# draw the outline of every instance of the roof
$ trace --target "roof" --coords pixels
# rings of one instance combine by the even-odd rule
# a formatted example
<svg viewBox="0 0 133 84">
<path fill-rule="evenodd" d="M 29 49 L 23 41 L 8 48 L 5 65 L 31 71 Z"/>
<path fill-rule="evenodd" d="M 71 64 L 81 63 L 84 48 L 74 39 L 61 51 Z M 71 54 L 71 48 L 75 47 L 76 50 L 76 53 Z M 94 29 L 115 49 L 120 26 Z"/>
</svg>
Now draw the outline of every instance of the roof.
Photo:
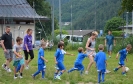
<svg viewBox="0 0 133 84">
<path fill-rule="evenodd" d="M 118 28 L 122 29 L 129 28 L 127 29 L 132 29 L 133 28 L 133 24 L 131 25 L 125 26 L 121 26 Z"/>
<path fill-rule="evenodd" d="M 2 18 L 3 17 L 7 17 L 8 19 L 8 17 L 12 18 L 16 18 L 17 20 L 17 18 L 26 19 L 32 19 L 33 21 L 33 18 L 37 19 L 40 18 L 38 19 L 42 19 L 45 20 L 43 19 L 47 20 L 49 18 L 45 16 L 41 16 L 37 14 L 34 10 L 29 4 L 26 0 L 0 0 L 0 17 Z"/>
<path fill-rule="evenodd" d="M 93 31 L 95 30 L 73 30 L 73 35 L 80 35 L 84 36 L 89 34 Z M 71 34 L 72 36 L 72 30 L 66 30 L 70 36 Z"/>
</svg>

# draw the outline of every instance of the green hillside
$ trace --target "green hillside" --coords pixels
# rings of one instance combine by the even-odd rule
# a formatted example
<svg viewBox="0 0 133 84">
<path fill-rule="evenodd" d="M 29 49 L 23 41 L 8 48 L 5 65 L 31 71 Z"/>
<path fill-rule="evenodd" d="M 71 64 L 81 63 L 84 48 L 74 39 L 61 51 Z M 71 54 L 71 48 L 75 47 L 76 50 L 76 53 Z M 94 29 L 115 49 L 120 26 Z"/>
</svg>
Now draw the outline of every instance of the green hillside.
<svg viewBox="0 0 133 84">
<path fill-rule="evenodd" d="M 71 4 L 73 5 L 73 9 L 72 7 L 73 13 L 73 25 L 74 29 L 95 29 L 95 10 L 96 12 L 96 27 L 99 31 L 99 29 L 103 29 L 107 20 L 115 16 L 118 16 L 118 12 L 121 6 L 121 0 L 96 0 L 96 11 L 95 8 L 95 0 L 62 0 L 62 22 L 70 22 L 71 20 Z M 58 19 L 58 1 L 59 0 L 55 1 L 55 9 L 56 7 L 55 14 L 56 18 Z M 50 1 L 52 0 L 48 0 L 46 1 Z M 125 19 L 125 14 L 124 17 Z M 69 27 L 68 29 L 70 29 Z"/>
</svg>

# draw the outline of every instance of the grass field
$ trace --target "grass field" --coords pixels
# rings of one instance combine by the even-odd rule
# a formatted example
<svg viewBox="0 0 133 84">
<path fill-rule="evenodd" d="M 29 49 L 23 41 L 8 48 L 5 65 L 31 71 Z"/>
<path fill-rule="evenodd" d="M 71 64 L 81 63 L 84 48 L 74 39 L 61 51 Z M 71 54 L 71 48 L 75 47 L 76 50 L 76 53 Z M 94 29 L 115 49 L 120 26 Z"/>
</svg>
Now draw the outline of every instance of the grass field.
<svg viewBox="0 0 133 84">
<path fill-rule="evenodd" d="M 15 80 L 13 78 L 13 72 L 11 73 L 7 73 L 4 69 L 0 68 L 0 84 L 96 84 L 97 82 L 97 72 L 94 64 L 91 69 L 88 75 L 86 75 L 80 76 L 79 72 L 77 71 L 73 72 L 69 74 L 66 71 L 61 77 L 62 80 L 53 80 L 53 77 L 55 69 L 54 66 L 55 66 L 54 61 L 54 55 L 55 51 L 50 51 L 46 50 L 45 53 L 45 57 L 49 62 L 45 65 L 47 65 L 47 69 L 45 77 L 48 79 L 42 80 L 41 78 L 41 74 L 37 75 L 35 80 L 32 79 L 31 74 L 33 74 L 37 69 L 37 51 L 33 52 L 35 53 L 35 57 L 33 61 L 30 64 L 30 69 L 28 70 L 24 70 L 23 75 L 24 78 L 23 79 L 19 79 L 19 78 Z M 130 70 L 127 74 L 127 76 L 122 76 L 121 74 L 121 70 L 120 70 L 117 72 L 113 72 L 113 70 L 117 65 L 118 67 L 118 60 L 115 59 L 115 53 L 114 55 L 113 53 L 112 58 L 108 59 L 107 63 L 108 63 L 107 69 L 112 71 L 110 72 L 112 73 L 106 74 L 105 81 L 105 83 L 103 84 L 133 84 L 133 79 L 132 81 L 133 75 L 133 59 L 132 55 L 128 55 L 128 62 L 126 62 L 126 64 L 130 69 Z M 77 55 L 77 51 L 67 51 L 76 55 L 74 56 L 65 56 L 65 58 L 64 63 L 67 70 L 73 67 L 73 64 Z M 4 58 L 3 52 L 4 51 L 0 50 L 1 56 L 0 55 L 1 62 L 0 60 L 0 65 L 2 65 L 5 59 Z M 86 58 L 83 63 L 86 69 L 87 64 L 88 66 L 89 60 L 90 59 Z M 13 67 L 11 62 L 11 68 L 13 71 Z"/>
</svg>

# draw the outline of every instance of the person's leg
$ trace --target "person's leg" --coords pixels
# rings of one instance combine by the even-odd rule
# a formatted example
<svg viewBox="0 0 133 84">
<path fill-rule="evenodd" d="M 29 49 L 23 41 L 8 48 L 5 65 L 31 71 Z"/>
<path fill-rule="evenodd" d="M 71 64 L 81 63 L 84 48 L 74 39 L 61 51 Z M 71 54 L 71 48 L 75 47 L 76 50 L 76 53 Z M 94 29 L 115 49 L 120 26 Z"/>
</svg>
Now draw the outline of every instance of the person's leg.
<svg viewBox="0 0 133 84">
<path fill-rule="evenodd" d="M 104 82 L 105 74 L 106 73 L 102 73 L 102 82 Z"/>
<path fill-rule="evenodd" d="M 68 69 L 68 73 L 69 73 L 75 70 L 78 70 L 79 65 L 76 63 L 75 62 L 73 69 L 72 67 L 69 71 Z"/>
<path fill-rule="evenodd" d="M 18 61 L 14 61 L 13 63 L 14 69 L 14 79 L 18 78 L 17 77 L 17 73 L 16 70 L 18 63 Z"/>
<path fill-rule="evenodd" d="M 110 45 L 109 48 L 109 57 L 111 57 L 112 53 L 112 51 L 113 45 Z"/>
<path fill-rule="evenodd" d="M 42 66 L 40 65 L 38 65 L 38 71 L 37 71 L 33 74 L 33 78 L 34 77 L 39 74 L 42 70 L 41 71 Z"/>
<path fill-rule="evenodd" d="M 21 67 L 20 62 L 17 67 L 16 72 L 19 72 Z"/>
<path fill-rule="evenodd" d="M 125 66 L 122 66 L 122 75 L 125 75 L 126 77 L 126 73 Z"/>
<path fill-rule="evenodd" d="M 28 61 L 28 65 L 34 57 L 34 55 L 33 50 L 31 50 L 29 51 L 30 59 Z"/>
<path fill-rule="evenodd" d="M 89 70 L 94 62 L 94 57 L 93 56 L 89 56 L 89 59 L 90 61 L 86 70 L 86 71 L 90 71 Z"/>
<path fill-rule="evenodd" d="M 27 68 L 28 64 L 28 53 L 25 49 L 24 51 L 25 59 L 25 65 Z"/>
<path fill-rule="evenodd" d="M 113 70 L 116 71 L 120 69 L 121 68 L 123 67 L 120 65 L 118 67 Z"/>
<path fill-rule="evenodd" d="M 80 72 L 81 76 L 82 75 L 84 70 L 84 67 L 81 63 L 80 69 L 81 67 Z"/>
<path fill-rule="evenodd" d="M 101 71 L 98 71 L 98 83 L 102 82 L 101 81 Z"/>
</svg>

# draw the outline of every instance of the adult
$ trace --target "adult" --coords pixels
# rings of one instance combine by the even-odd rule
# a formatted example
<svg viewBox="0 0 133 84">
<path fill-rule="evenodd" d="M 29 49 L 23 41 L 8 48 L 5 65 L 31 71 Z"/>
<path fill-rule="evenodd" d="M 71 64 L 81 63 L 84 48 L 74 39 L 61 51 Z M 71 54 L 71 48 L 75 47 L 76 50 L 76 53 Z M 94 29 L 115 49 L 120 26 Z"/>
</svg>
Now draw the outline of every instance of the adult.
<svg viewBox="0 0 133 84">
<path fill-rule="evenodd" d="M 24 49 L 25 59 L 25 67 L 26 65 L 25 69 L 29 69 L 29 64 L 34 57 L 33 49 L 32 42 L 32 29 L 27 29 L 26 33 L 28 34 L 24 37 L 24 38 L 23 51 Z M 28 55 L 30 55 L 30 59 L 28 59 Z"/>
<path fill-rule="evenodd" d="M 94 62 L 94 58 L 96 54 L 95 50 L 95 46 L 96 42 L 95 40 L 98 34 L 96 31 L 93 31 L 90 38 L 88 38 L 86 45 L 86 52 L 88 56 L 89 54 L 89 59 L 90 61 L 87 68 L 85 72 L 85 74 L 88 74 L 88 72 Z"/>
<path fill-rule="evenodd" d="M 111 59 L 113 44 L 115 47 L 116 43 L 114 37 L 112 34 L 112 31 L 110 29 L 108 32 L 108 36 L 107 34 L 105 40 L 105 45 L 107 48 L 108 54 Z"/>
<path fill-rule="evenodd" d="M 1 45 L 4 51 L 4 56 L 5 54 L 6 62 L 1 66 L 8 72 L 12 72 L 10 68 L 9 67 L 11 60 L 12 62 L 13 55 L 12 48 L 13 44 L 12 39 L 12 33 L 10 31 L 10 26 L 6 26 L 6 30 L 4 34 L 2 35 L 1 40 Z"/>
</svg>

